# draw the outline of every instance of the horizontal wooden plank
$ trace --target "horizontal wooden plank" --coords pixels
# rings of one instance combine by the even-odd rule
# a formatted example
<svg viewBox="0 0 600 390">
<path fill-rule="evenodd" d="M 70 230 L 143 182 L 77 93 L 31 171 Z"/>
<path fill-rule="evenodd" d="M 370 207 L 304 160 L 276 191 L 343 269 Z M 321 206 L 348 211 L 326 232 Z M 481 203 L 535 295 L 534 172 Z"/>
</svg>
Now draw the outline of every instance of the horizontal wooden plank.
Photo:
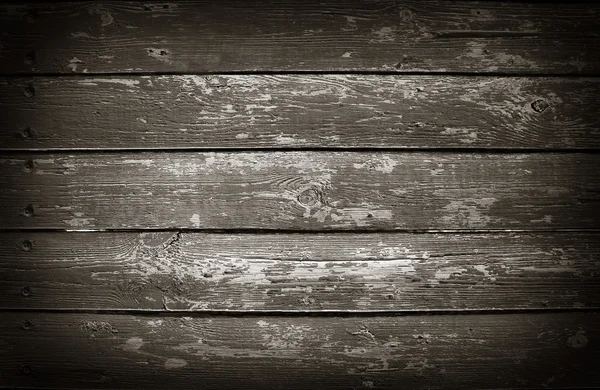
<svg viewBox="0 0 600 390">
<path fill-rule="evenodd" d="M 60 314 L 4 313 L 0 326 L 0 384 L 6 387 L 33 386 L 45 388 L 85 388 L 272 389 L 344 389 L 537 388 L 579 388 L 600 386 L 599 357 L 600 313 L 509 314 L 491 315 L 344 318 L 296 317 L 209 317 L 203 318 L 84 314 Z"/>
<path fill-rule="evenodd" d="M 526 309 L 590 307 L 600 308 L 600 234 L 567 233 L 519 234 L 218 234 L 162 232 L 142 233 L 49 233 L 0 233 L 0 309 L 105 309 L 279 311 L 394 311 Z"/>
<path fill-rule="evenodd" d="M 0 158 L 0 182 L 7 184 L 0 189 L 0 228 L 114 229 L 149 228 L 343 230 L 451 229 L 529 229 L 596 228 L 600 215 L 600 155 L 585 153 L 538 154 L 506 153 L 381 153 L 352 152 L 159 153 L 140 153 L 14 154 Z"/>
<path fill-rule="evenodd" d="M 424 72 L 591 73 L 600 71 L 599 5 L 595 3 L 584 4 L 531 2 L 444 1 L 436 0 L 388 0 L 367 2 L 355 0 L 260 1 L 252 3 L 240 0 L 215 3 L 211 1 L 188 1 L 145 4 L 131 1 L 10 3 L 0 7 L 0 24 L 6 32 L 1 39 L 0 73 L 58 72 L 62 73 L 272 71 L 381 71 Z"/>
<path fill-rule="evenodd" d="M 600 81 L 595 78 L 530 78 L 346 75 L 242 76 L 216 75 L 212 76 L 150 76 L 34 78 L 0 78 L 0 149 L 55 149 L 252 148 L 344 147 L 405 148 L 476 148 L 587 149 L 600 147 L 600 120 L 592 108 L 600 99 Z"/>
</svg>

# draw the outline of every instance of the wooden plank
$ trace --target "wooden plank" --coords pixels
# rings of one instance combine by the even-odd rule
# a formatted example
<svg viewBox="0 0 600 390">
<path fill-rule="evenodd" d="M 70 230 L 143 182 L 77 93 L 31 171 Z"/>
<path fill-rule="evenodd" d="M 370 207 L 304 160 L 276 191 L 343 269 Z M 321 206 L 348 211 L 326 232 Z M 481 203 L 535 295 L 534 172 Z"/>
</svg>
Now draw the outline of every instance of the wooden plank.
<svg viewBox="0 0 600 390">
<path fill-rule="evenodd" d="M 590 307 L 600 308 L 600 235 L 583 233 L 511 234 L 216 234 L 162 232 L 142 233 L 4 233 L 0 234 L 0 309 L 104 309 L 278 311 L 361 311 L 392 311 L 528 309 Z"/>
<path fill-rule="evenodd" d="M 600 386 L 599 357 L 600 313 L 567 313 L 346 318 L 328 317 L 205 317 L 201 318 L 87 314 L 4 313 L 0 328 L 0 384 L 6 387 L 81 388 L 276 389 L 362 389 L 517 388 L 579 388 Z"/>
<path fill-rule="evenodd" d="M 159 153 L 138 153 L 14 154 L 0 158 L 0 182 L 7 184 L 0 189 L 0 228 L 113 229 L 154 228 L 341 230 L 454 229 L 528 229 L 551 230 L 573 228 L 596 228 L 600 215 L 600 155 L 585 153 L 538 154 L 506 153 L 379 153 L 353 152 Z"/>
<path fill-rule="evenodd" d="M 394 148 L 463 148 L 598 149 L 600 145 L 600 119 L 591 108 L 600 100 L 600 84 L 597 78 L 529 78 L 418 76 L 334 75 L 252 76 L 213 75 L 209 76 L 149 76 L 33 78 L 0 78 L 0 149 L 62 149 L 244 148 L 353 147 Z"/>
<path fill-rule="evenodd" d="M 443 1 L 437 0 L 387 0 L 372 2 L 353 0 L 262 1 L 250 3 L 241 0 L 228 2 L 194 1 L 147 3 L 118 1 L 86 2 L 9 3 L 0 7 L 0 23 L 5 33 L 1 39 L 0 73 L 73 72 L 82 73 L 272 71 L 350 71 L 551 73 L 571 74 L 599 72 L 600 68 L 599 15 L 600 5 L 589 2 L 585 4 L 532 2 Z"/>
</svg>

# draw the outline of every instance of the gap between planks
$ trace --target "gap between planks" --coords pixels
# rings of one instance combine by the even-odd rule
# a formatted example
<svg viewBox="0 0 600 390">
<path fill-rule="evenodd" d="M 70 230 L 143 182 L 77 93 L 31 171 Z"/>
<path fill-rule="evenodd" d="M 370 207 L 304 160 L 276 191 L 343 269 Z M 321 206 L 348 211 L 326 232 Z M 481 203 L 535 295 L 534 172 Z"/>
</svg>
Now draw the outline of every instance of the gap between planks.
<svg viewBox="0 0 600 390">
<path fill-rule="evenodd" d="M 312 310 L 194 310 L 168 309 L 107 309 L 85 308 L 81 309 L 41 308 L 12 308 L 0 307 L 0 313 L 35 313 L 90 314 L 123 315 L 174 317 L 182 316 L 203 318 L 214 317 L 231 317 L 235 318 L 244 317 L 254 318 L 267 317 L 331 317 L 350 318 L 371 317 L 375 316 L 382 317 L 407 317 L 430 316 L 458 316 L 481 315 L 504 315 L 566 313 L 589 313 L 600 312 L 600 306 L 594 307 L 537 308 L 517 308 L 469 309 L 434 309 L 424 310 L 420 309 L 408 310 L 330 310 L 326 309 Z"/>
</svg>

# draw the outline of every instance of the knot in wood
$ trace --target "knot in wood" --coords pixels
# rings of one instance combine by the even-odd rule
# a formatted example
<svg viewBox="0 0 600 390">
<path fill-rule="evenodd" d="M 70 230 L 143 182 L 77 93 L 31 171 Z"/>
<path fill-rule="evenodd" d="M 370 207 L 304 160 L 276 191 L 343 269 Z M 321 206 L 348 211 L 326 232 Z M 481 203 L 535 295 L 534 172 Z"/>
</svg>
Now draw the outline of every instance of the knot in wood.
<svg viewBox="0 0 600 390">
<path fill-rule="evenodd" d="M 539 113 L 541 113 L 546 110 L 549 106 L 549 103 L 542 99 L 539 99 L 531 103 L 531 106 L 533 110 Z"/>
<path fill-rule="evenodd" d="M 27 320 L 22 323 L 22 329 L 27 330 L 28 330 L 32 329 L 34 325 L 32 321 L 28 320 Z"/>
<path fill-rule="evenodd" d="M 407 8 L 402 8 L 399 13 L 400 19 L 404 22 L 408 22 L 412 20 L 414 16 L 414 12 Z"/>
<path fill-rule="evenodd" d="M 36 61 L 36 55 L 34 51 L 33 50 L 26 53 L 26 54 L 24 58 L 24 62 L 29 65 L 33 65 Z"/>
<path fill-rule="evenodd" d="M 32 129 L 28 126 L 26 128 L 22 130 L 20 134 L 21 138 L 28 140 L 30 140 L 34 138 L 34 133 Z"/>
<path fill-rule="evenodd" d="M 24 240 L 19 243 L 19 247 L 21 251 L 27 252 L 31 250 L 33 245 L 31 241 L 29 240 Z"/>
<path fill-rule="evenodd" d="M 32 373 L 32 369 L 30 365 L 26 364 L 25 364 L 21 366 L 21 370 L 22 374 L 26 375 L 30 375 Z"/>
<path fill-rule="evenodd" d="M 35 94 L 35 89 L 33 85 L 34 84 L 28 84 L 24 89 L 24 95 L 27 97 L 33 97 Z"/>
<path fill-rule="evenodd" d="M 34 212 L 33 206 L 32 204 L 28 204 L 26 207 L 21 210 L 21 214 L 26 217 L 30 217 L 33 216 Z"/>
<path fill-rule="evenodd" d="M 24 297 L 30 297 L 32 293 L 31 294 L 31 290 L 28 286 L 24 286 L 21 291 L 21 295 Z"/>
<path fill-rule="evenodd" d="M 26 161 L 23 167 L 26 172 L 32 172 L 34 169 L 35 164 L 33 160 L 31 159 L 30 159 Z"/>
<path fill-rule="evenodd" d="M 316 205 L 321 203 L 321 196 L 320 192 L 316 189 L 312 188 L 309 188 L 300 193 L 298 197 L 298 201 L 302 204 L 306 206 L 316 206 Z"/>
<path fill-rule="evenodd" d="M 26 13 L 26 17 L 29 23 L 30 22 L 35 22 L 38 17 L 38 13 L 37 10 L 33 9 L 31 9 Z"/>
</svg>

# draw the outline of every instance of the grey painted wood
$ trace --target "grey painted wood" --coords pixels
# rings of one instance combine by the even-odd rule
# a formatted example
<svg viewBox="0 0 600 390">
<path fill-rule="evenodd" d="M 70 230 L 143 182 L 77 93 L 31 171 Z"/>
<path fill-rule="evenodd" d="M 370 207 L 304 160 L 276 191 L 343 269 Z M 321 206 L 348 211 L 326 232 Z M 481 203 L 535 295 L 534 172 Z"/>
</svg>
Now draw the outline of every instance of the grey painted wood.
<svg viewBox="0 0 600 390">
<path fill-rule="evenodd" d="M 156 3 L 123 2 L 51 2 L 35 4 L 11 3 L 0 7 L 0 26 L 11 33 L 0 38 L 0 72 L 34 72 L 87 73 L 269 71 L 376 71 L 425 72 L 590 73 L 599 71 L 599 5 L 595 3 L 584 4 L 531 2 L 513 2 L 413 0 L 387 0 L 367 3 L 356 0 L 332 1 L 278 1 L 240 2 L 189 1 Z"/>
<path fill-rule="evenodd" d="M 584 153 L 544 154 L 486 153 L 361 153 L 356 152 L 156 153 L 138 153 L 14 154 L 0 158 L 0 181 L 8 184 L 0 189 L 0 228 L 116 229 L 179 228 L 219 229 L 378 230 L 416 229 L 516 229 L 553 230 L 567 228 L 596 228 L 600 210 L 600 155 Z"/>
<path fill-rule="evenodd" d="M 68 149 L 255 148 L 341 147 L 406 148 L 476 148 L 587 149 L 600 147 L 600 118 L 592 108 L 600 99 L 600 85 L 597 78 L 536 78 L 345 75 L 241 76 L 223 75 L 201 76 L 161 76 L 143 77 L 126 75 L 52 78 L 0 78 L 0 149 Z"/>
<path fill-rule="evenodd" d="M 164 232 L 141 233 L 20 233 L 0 233 L 0 309 L 96 309 L 281 311 L 288 312 L 361 311 L 406 311 L 587 308 L 600 307 L 600 235 L 583 233 L 441 234 L 215 234 Z"/>
<path fill-rule="evenodd" d="M 298 317 L 204 317 L 198 318 L 87 314 L 5 313 L 0 324 L 0 384 L 8 387 L 31 386 L 50 388 L 78 388 L 279 389 L 362 389 L 517 388 L 600 387 L 600 371 L 596 370 L 599 356 L 600 313 L 567 313 L 348 318 Z"/>
</svg>

